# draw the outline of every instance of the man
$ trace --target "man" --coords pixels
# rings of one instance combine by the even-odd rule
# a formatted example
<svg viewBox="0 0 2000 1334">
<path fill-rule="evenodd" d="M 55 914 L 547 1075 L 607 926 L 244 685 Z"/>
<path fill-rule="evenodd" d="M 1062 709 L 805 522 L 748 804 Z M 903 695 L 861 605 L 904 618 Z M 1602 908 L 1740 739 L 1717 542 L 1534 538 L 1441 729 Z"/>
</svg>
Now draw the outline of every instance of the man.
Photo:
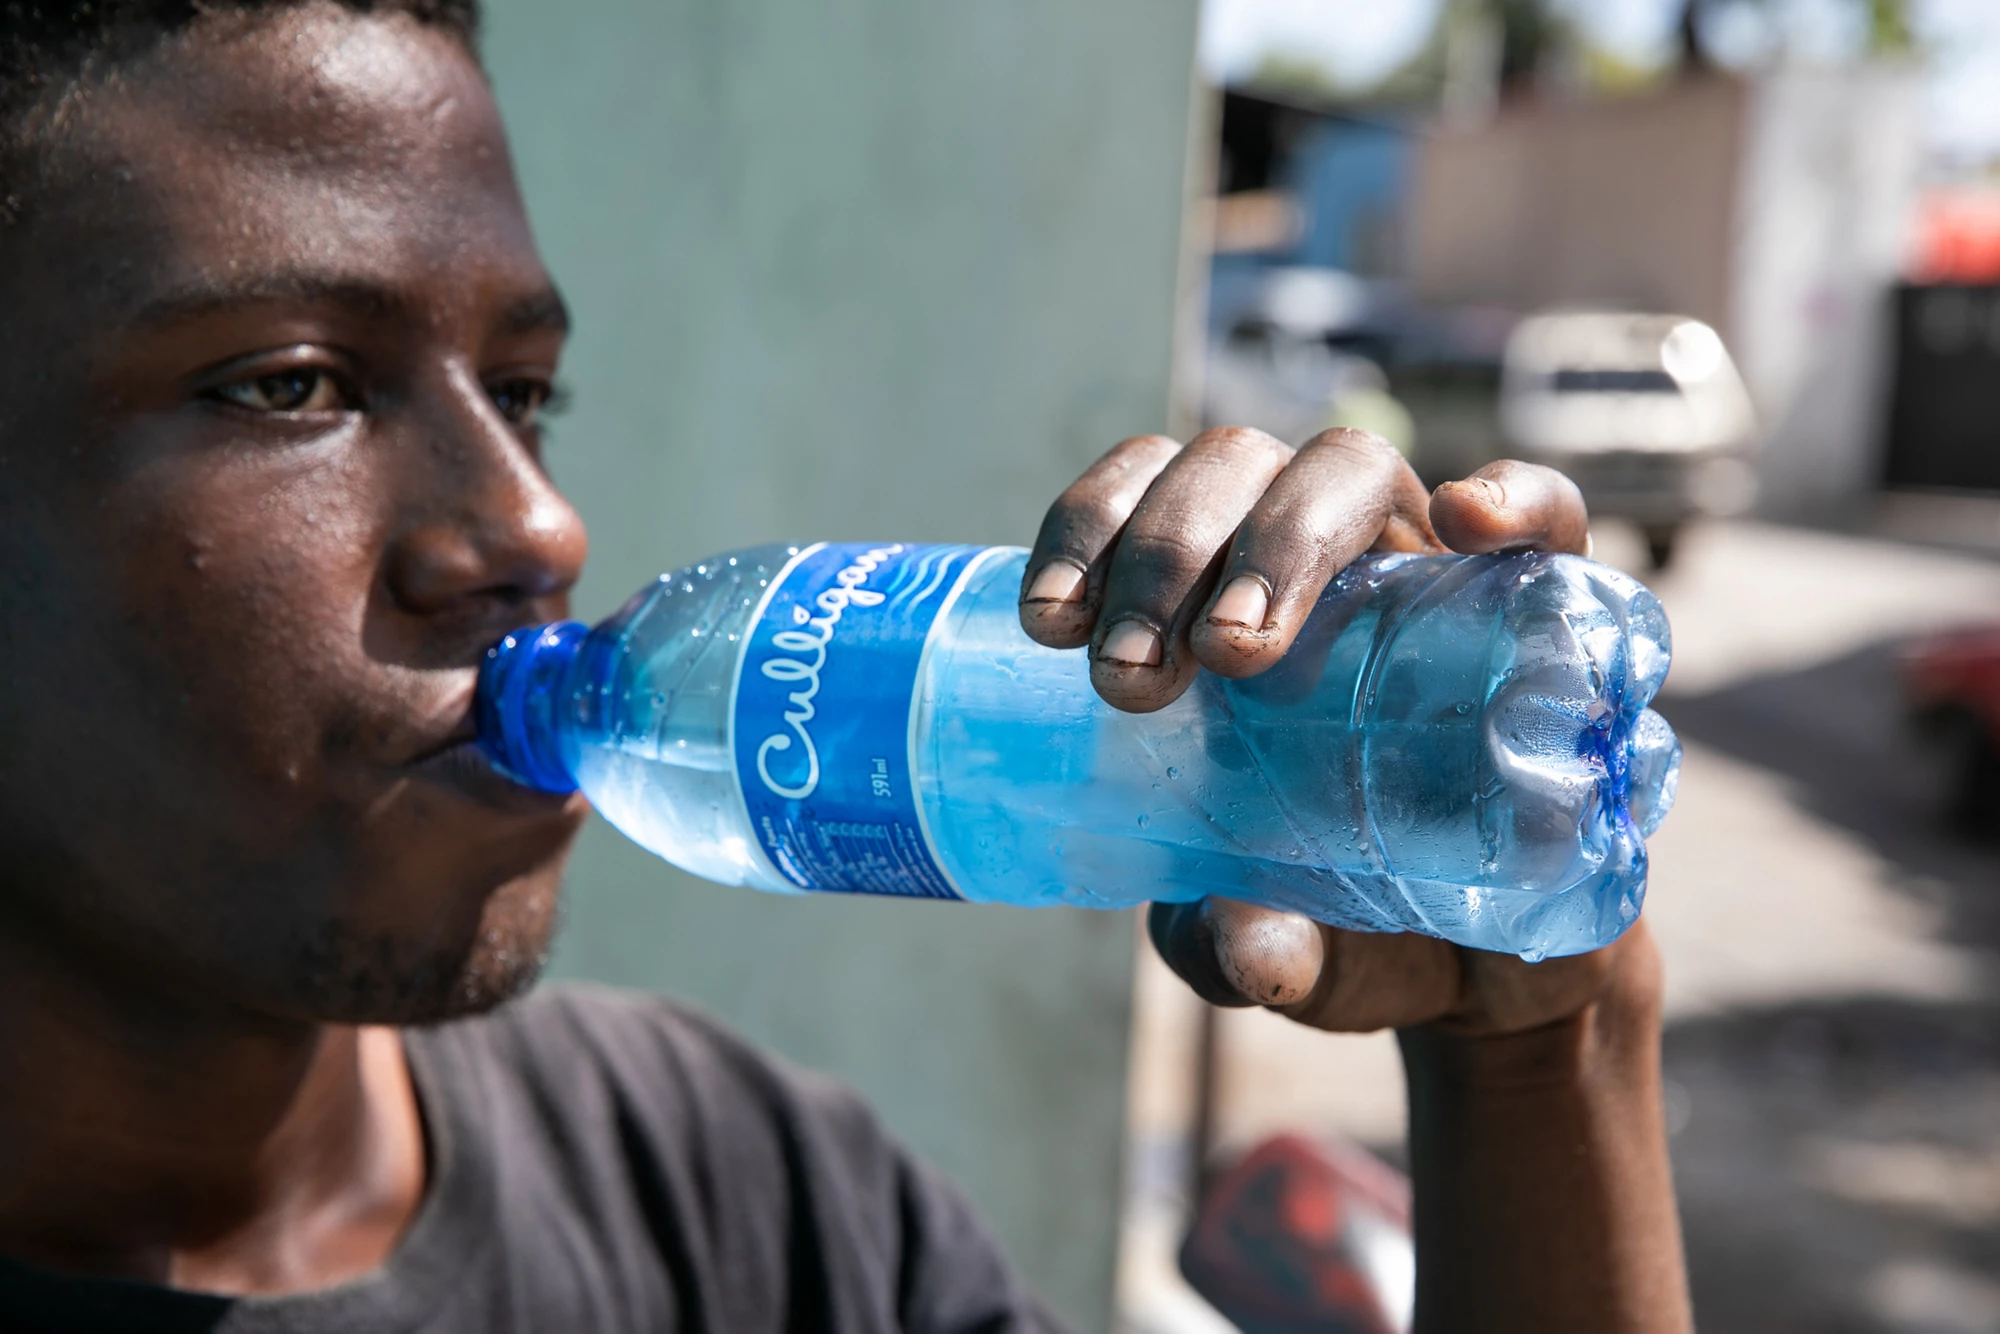
<svg viewBox="0 0 2000 1334">
<path fill-rule="evenodd" d="M 549 941 L 562 864 L 584 808 L 505 783 L 469 743 L 474 665 L 502 631 L 562 615 L 586 538 L 538 463 L 538 413 L 550 394 L 567 317 L 533 247 L 495 109 L 472 51 L 472 1 L 12 0 L 0 8 L 0 819 L 7 868 L 0 919 L 0 1326 L 42 1330 L 1030 1331 L 1051 1328 L 950 1189 L 896 1149 L 850 1096 L 779 1067 L 697 1016 L 636 996 L 528 989 Z M 1221 1004 L 1266 1003 L 1322 1028 L 1401 1027 L 1410 1070 L 1423 1329 L 1686 1330 L 1688 1323 L 1658 1102 L 1658 966 L 1643 925 L 1599 955 L 1532 966 L 1416 938 L 1355 936 L 1234 904 L 1156 911 L 1155 940 L 1198 991 Z M 1152 436 L 1123 443 L 1055 504 L 1029 569 L 1022 621 L 1044 643 L 1089 647 L 1097 688 L 1121 708 L 1159 708 L 1202 666 L 1244 676 L 1278 658 L 1325 580 L 1367 547 L 1584 545 L 1582 505 L 1556 475 L 1505 464 L 1428 498 L 1394 454 L 1362 435 L 1331 434 L 1296 454 L 1252 431 L 1217 431 L 1182 447 Z"/>
</svg>

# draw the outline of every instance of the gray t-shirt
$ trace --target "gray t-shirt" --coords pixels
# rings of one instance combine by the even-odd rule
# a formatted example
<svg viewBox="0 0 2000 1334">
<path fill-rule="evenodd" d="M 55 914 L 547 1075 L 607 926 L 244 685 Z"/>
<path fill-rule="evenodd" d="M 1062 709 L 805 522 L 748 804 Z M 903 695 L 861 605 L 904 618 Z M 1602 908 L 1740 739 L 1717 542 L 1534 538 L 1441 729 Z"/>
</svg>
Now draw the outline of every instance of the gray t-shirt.
<svg viewBox="0 0 2000 1334">
<path fill-rule="evenodd" d="M 430 1180 L 421 1210 L 389 1261 L 373 1274 L 336 1288 L 293 1297 L 228 1299 L 115 1280 L 68 1276 L 0 1259 L 0 1327 L 7 1330 L 235 1334 L 483 1334 L 654 1331 L 682 1334 L 958 1334 L 1043 1334 L 1059 1327 L 1013 1278 L 988 1235 L 952 1188 L 892 1143 L 852 1093 L 779 1065 L 702 1016 L 649 997 L 584 987 L 549 987 L 486 1016 L 408 1032 L 406 1044 L 430 1144 Z"/>
</svg>

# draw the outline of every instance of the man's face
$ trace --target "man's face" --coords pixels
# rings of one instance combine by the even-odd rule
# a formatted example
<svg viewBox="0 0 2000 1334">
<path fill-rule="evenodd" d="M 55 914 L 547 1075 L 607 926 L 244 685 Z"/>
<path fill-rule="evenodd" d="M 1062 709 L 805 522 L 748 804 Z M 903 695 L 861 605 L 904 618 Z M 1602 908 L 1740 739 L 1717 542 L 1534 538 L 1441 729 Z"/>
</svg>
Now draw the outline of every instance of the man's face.
<svg viewBox="0 0 2000 1334">
<path fill-rule="evenodd" d="M 73 951 L 92 968 L 150 975 L 268 1013 L 324 1020 L 422 1020 L 492 1004 L 531 980 L 553 930 L 559 874 L 584 806 L 505 784 L 466 746 L 476 669 L 486 646 L 510 627 L 561 616 L 586 548 L 581 521 L 543 475 L 535 417 L 563 345 L 563 309 L 535 252 L 493 101 L 475 64 L 450 38 L 409 21 L 313 6 L 254 21 L 210 17 L 100 85 L 62 114 L 46 175 L 0 238 L 0 930 Z"/>
</svg>

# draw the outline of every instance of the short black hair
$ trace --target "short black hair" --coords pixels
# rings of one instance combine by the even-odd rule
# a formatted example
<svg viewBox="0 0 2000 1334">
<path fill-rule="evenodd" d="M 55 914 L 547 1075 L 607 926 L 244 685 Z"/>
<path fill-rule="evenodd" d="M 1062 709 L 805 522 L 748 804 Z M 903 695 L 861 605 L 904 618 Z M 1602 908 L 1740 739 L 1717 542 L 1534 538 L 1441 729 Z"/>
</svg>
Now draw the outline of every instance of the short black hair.
<svg viewBox="0 0 2000 1334">
<path fill-rule="evenodd" d="M 208 16 L 254 16 L 298 8 L 310 0 L 0 0 L 0 228 L 17 217 L 37 145 L 31 125 L 36 109 L 49 106 L 88 79 L 144 55 L 161 42 Z M 476 57 L 481 0 L 327 0 L 340 8 L 359 13 L 403 14 L 450 34 Z"/>
</svg>

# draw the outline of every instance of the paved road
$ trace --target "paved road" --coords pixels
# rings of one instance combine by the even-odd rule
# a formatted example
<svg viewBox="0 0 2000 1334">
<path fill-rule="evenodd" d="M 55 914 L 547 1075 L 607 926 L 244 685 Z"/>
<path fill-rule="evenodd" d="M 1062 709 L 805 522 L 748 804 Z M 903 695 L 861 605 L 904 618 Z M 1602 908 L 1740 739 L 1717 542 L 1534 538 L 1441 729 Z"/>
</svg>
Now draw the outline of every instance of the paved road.
<svg viewBox="0 0 2000 1334">
<path fill-rule="evenodd" d="M 1902 727 L 1895 658 L 1898 641 L 1931 627 L 2000 617 L 2000 563 L 1748 526 L 1712 530 L 1662 589 L 1688 661 L 1662 707 L 1689 745 L 1685 803 L 1656 840 L 1655 915 L 1671 969 L 1667 1062 L 1676 1165 L 1701 1325 L 1710 1334 L 1878 1331 L 2000 1331 L 2000 855 L 1955 841 L 1939 826 L 1937 769 Z"/>
<path fill-rule="evenodd" d="M 1747 523 L 1692 532 L 1674 569 L 1654 580 L 1675 625 L 1676 662 L 1662 706 L 1687 746 L 1680 803 L 1656 839 L 1648 910 L 1669 965 L 1668 1104 L 1701 1328 L 1709 1334 L 1907 1334 L 2000 1330 L 2000 856 L 1951 841 L 1936 822 L 1936 773 L 1900 727 L 1895 648 L 1913 634 L 2000 613 L 2000 562 Z M 1268 1015 L 1237 1013 L 1224 1017 L 1222 1136 L 1246 1144 L 1279 1127 L 1332 1128 L 1397 1154 L 1404 1120 L 1393 1042 L 1309 1034 Z M 1167 1211 L 1157 1206 L 1184 1143 L 1190 1007 L 1156 971 L 1142 979 L 1142 1030 L 1135 1081 L 1136 1182 L 1156 1203 L 1139 1211 L 1126 1276 L 1131 1303 L 1154 1312 L 1137 1327 L 1209 1330 L 1166 1274 Z M 1599 557 L 1626 564 L 1640 555 L 1631 535 L 1601 531 Z"/>
</svg>

